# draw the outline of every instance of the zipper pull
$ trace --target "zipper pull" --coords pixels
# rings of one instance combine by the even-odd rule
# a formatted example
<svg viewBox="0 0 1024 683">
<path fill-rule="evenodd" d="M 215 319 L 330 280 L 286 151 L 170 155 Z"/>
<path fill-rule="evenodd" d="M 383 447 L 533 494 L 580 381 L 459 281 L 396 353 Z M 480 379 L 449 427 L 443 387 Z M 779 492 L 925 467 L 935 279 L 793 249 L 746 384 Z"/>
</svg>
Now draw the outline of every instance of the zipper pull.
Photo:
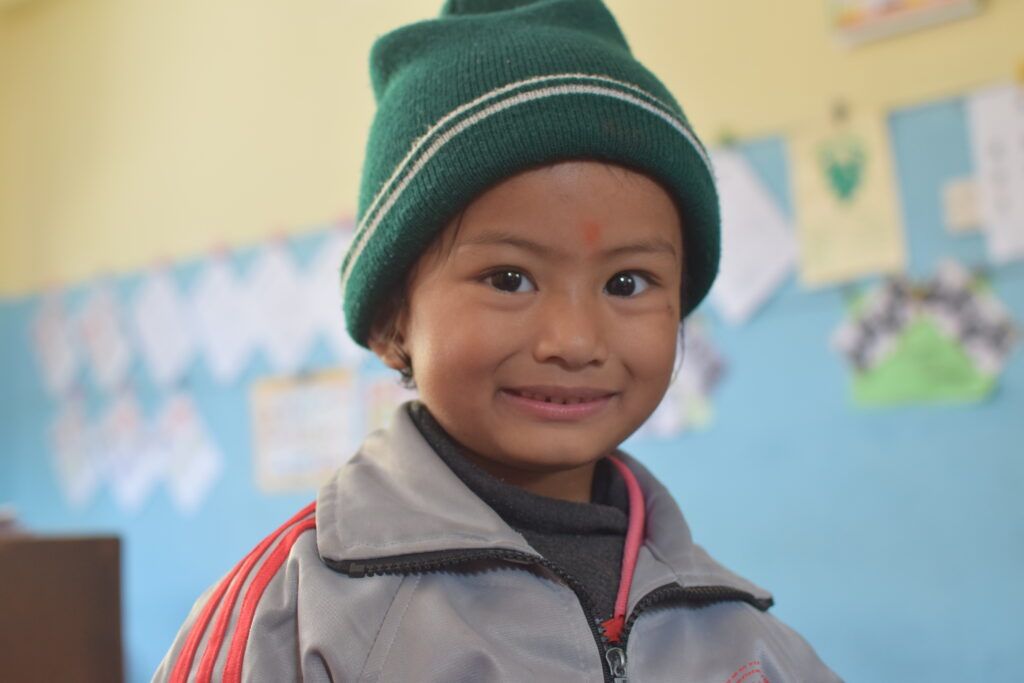
<svg viewBox="0 0 1024 683">
<path fill-rule="evenodd" d="M 626 655 L 624 649 L 616 646 L 607 649 L 605 654 L 614 683 L 627 683 L 626 670 Z"/>
</svg>

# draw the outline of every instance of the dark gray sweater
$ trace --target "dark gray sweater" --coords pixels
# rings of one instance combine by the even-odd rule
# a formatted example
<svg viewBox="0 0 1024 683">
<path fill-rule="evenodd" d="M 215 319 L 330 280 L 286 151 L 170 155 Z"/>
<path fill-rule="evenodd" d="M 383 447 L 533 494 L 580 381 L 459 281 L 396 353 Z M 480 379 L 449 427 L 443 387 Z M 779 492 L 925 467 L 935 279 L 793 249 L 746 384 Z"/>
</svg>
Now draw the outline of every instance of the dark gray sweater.
<svg viewBox="0 0 1024 683">
<path fill-rule="evenodd" d="M 590 503 L 574 502 L 538 495 L 504 481 L 483 470 L 461 453 L 464 447 L 445 431 L 422 402 L 417 400 L 410 403 L 410 415 L 426 440 L 459 478 L 475 493 L 495 510 L 509 526 L 521 533 L 530 545 L 545 558 L 576 579 L 589 597 L 598 613 L 593 615 L 603 621 L 612 615 L 619 582 L 624 541 L 628 523 L 628 493 L 624 482 L 615 467 L 605 458 L 596 463 Z"/>
</svg>

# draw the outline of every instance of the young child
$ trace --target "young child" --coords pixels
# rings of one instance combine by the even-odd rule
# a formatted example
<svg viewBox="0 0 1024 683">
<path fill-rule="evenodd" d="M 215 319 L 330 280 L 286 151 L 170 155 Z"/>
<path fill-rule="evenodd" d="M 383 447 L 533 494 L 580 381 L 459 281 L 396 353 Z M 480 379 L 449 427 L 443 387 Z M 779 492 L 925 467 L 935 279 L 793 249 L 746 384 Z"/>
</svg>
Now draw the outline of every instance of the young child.
<svg viewBox="0 0 1024 683">
<path fill-rule="evenodd" d="M 718 201 L 707 155 L 669 91 L 633 58 L 613 17 L 598 0 L 448 0 L 439 18 L 406 26 L 377 39 L 370 60 L 378 109 L 368 143 L 356 236 L 340 270 L 350 335 L 418 388 L 420 399 L 403 404 L 318 493 L 317 500 L 273 533 L 199 599 L 156 674 L 155 680 L 358 681 L 684 681 L 696 683 L 815 682 L 838 680 L 801 637 L 770 615 L 770 594 L 722 567 L 694 542 L 672 495 L 637 461 L 617 447 L 653 413 L 672 380 L 682 319 L 704 298 L 716 274 L 719 249 Z"/>
</svg>

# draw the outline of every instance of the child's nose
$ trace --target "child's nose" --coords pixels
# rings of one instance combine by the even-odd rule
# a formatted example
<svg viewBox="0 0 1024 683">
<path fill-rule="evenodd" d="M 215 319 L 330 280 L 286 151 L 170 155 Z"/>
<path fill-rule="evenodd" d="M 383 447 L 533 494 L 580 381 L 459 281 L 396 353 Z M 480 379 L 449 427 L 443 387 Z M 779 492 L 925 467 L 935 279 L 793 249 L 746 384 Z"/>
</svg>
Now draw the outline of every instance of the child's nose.
<svg viewBox="0 0 1024 683">
<path fill-rule="evenodd" d="M 581 368 L 591 364 L 602 365 L 608 357 L 607 343 L 602 316 L 597 304 L 589 297 L 575 293 L 548 295 L 542 305 L 542 309 L 534 319 L 535 359 L 539 362 L 558 361 L 568 369 Z"/>
</svg>

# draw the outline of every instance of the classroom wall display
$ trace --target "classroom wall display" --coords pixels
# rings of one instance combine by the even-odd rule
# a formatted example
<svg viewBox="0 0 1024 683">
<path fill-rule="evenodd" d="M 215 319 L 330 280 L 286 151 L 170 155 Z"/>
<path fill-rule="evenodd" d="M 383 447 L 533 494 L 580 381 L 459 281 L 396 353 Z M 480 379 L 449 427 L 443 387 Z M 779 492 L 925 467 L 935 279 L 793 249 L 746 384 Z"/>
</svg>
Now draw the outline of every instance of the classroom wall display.
<svg viewBox="0 0 1024 683">
<path fill-rule="evenodd" d="M 790 138 L 794 197 L 799 248 L 799 272 L 803 284 L 813 287 L 846 282 L 874 274 L 902 272 L 906 263 L 906 250 L 885 119 L 881 112 L 864 111 L 851 114 L 847 112 L 829 119 L 824 118 L 799 128 Z"/>
<path fill-rule="evenodd" d="M 979 0 L 829 0 L 831 7 L 831 22 L 837 38 L 846 45 L 853 45 L 896 35 L 973 15 L 980 10 Z"/>
<path fill-rule="evenodd" d="M 1024 600 L 1019 587 L 1024 519 L 1017 482 L 1024 480 L 1020 415 L 1024 414 L 1024 354 L 1014 350 L 1004 357 L 997 388 L 980 401 L 887 405 L 885 409 L 859 410 L 850 402 L 851 364 L 827 343 L 848 310 L 844 287 L 805 288 L 794 278 L 786 278 L 741 326 L 730 324 L 713 305 L 700 310 L 700 323 L 727 370 L 713 386 L 713 419 L 702 429 L 691 422 L 674 436 L 640 435 L 623 446 L 665 483 L 684 512 L 697 541 L 730 567 L 774 592 L 775 614 L 798 630 L 845 680 L 957 683 L 979 679 L 1013 680 L 1018 674 Z M 14 506 L 24 527 L 42 532 L 116 532 L 124 538 L 124 607 L 127 680 L 148 681 L 196 598 L 283 521 L 313 500 L 314 489 L 266 493 L 256 483 L 249 389 L 262 379 L 346 369 L 358 376 L 362 417 L 353 424 L 364 433 L 384 424 L 409 391 L 399 385 L 397 374 L 339 332 L 336 270 L 346 225 L 310 226 L 308 233 L 0 302 L 0 445 L 0 502 Z M 906 248 L 905 278 L 915 287 L 934 281 L 944 260 L 953 259 L 969 272 L 984 272 L 987 290 L 1018 322 L 1024 319 L 1024 261 L 993 263 L 983 233 L 952 234 L 944 228 L 942 189 L 950 180 L 974 177 L 966 97 L 958 97 L 893 111 L 885 118 Z M 308 284 L 303 301 L 327 312 L 295 373 L 280 373 L 245 319 L 263 309 L 246 294 L 249 278 L 269 248 L 282 249 L 298 279 Z M 197 348 L 175 380 L 158 380 L 131 319 L 135 301 L 150 276 L 169 278 L 184 310 L 193 312 Z M 107 287 L 121 312 L 119 328 L 133 350 L 123 378 L 109 389 L 96 381 L 79 325 L 82 312 L 99 286 Z M 154 483 L 151 462 L 125 471 L 118 494 L 104 459 L 89 452 L 91 438 L 121 421 L 142 431 L 141 443 L 166 429 L 178 434 L 166 467 Z M 796 223 L 792 148 L 783 137 L 767 137 L 734 146 L 789 222 Z M 858 289 L 876 286 L 875 274 L 855 282 Z M 698 355 L 690 347 L 680 372 Z"/>
<path fill-rule="evenodd" d="M 998 377 L 1019 334 L 1006 308 L 983 282 L 954 261 L 946 261 L 939 265 L 935 276 L 921 283 L 912 283 L 902 278 L 893 278 L 874 286 L 852 304 L 849 318 L 838 327 L 832 338 L 832 345 L 845 356 L 852 370 L 852 396 L 857 403 L 868 406 L 883 406 L 909 403 L 977 401 L 989 395 L 995 388 Z"/>
<path fill-rule="evenodd" d="M 138 396 L 126 391 L 115 397 L 96 414 L 90 413 L 88 401 L 74 394 L 62 402 L 49 427 L 48 440 L 52 469 L 67 502 L 75 509 L 81 510 L 92 503 L 99 492 L 107 488 L 122 515 L 137 515 L 158 487 L 162 484 L 178 512 L 187 516 L 195 514 L 222 473 L 224 457 L 210 435 L 208 428 L 190 396 L 181 392 L 167 396 L 152 414 L 147 414 Z"/>
</svg>

